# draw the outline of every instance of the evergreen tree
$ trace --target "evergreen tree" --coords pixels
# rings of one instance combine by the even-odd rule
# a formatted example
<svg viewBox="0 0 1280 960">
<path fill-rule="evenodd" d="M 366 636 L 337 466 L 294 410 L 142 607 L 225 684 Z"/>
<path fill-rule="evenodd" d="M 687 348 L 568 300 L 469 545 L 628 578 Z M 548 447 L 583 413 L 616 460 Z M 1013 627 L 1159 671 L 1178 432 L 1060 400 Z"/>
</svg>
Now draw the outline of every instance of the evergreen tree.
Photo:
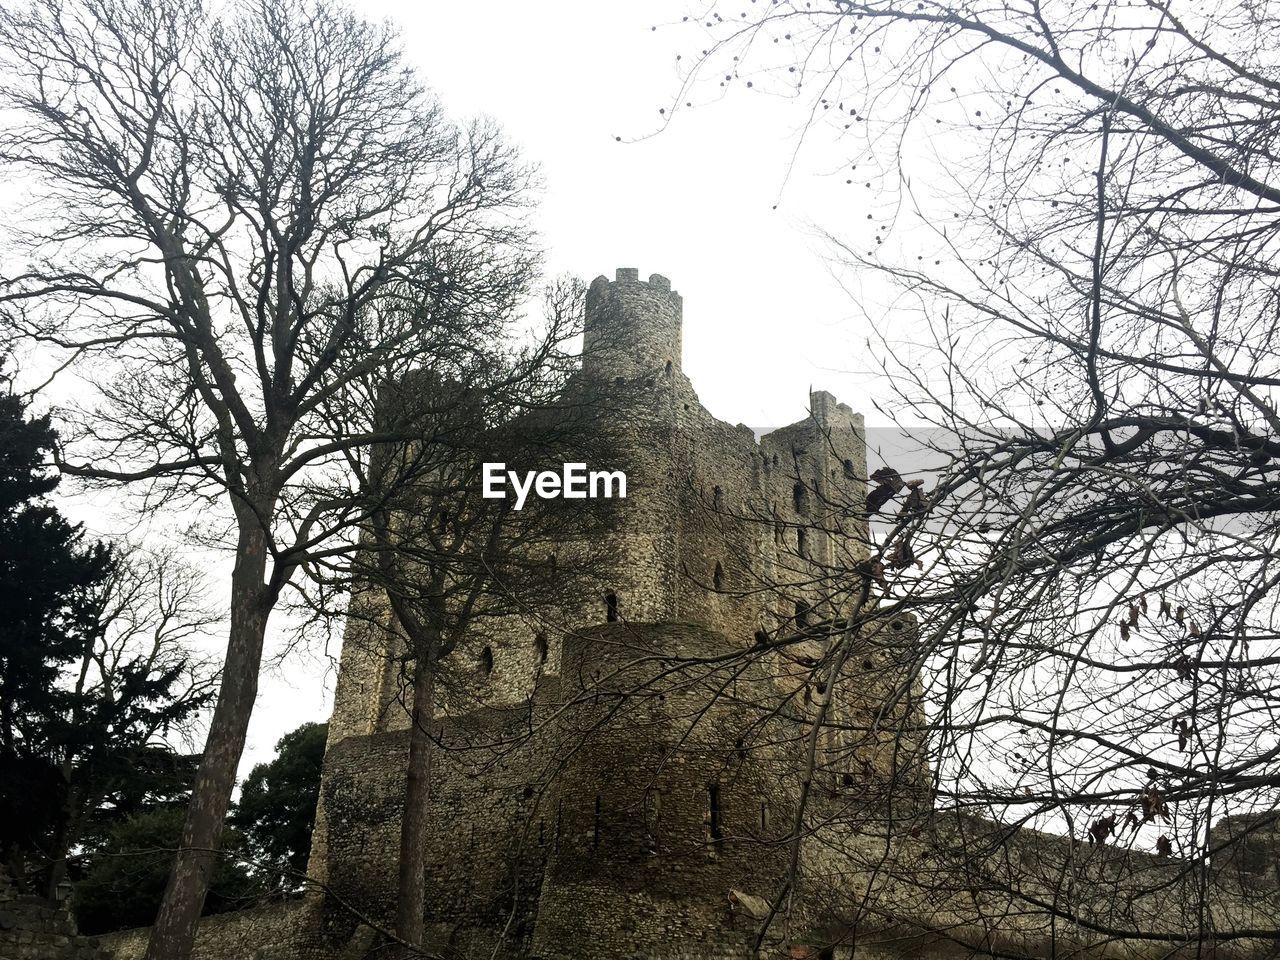
<svg viewBox="0 0 1280 960">
<path fill-rule="evenodd" d="M 184 814 L 182 805 L 161 805 L 128 818 L 114 826 L 75 889 L 73 903 L 80 933 L 92 935 L 151 924 L 160 903 L 173 855 L 179 842 Z M 205 915 L 247 906 L 257 897 L 258 889 L 246 870 L 232 855 L 219 860 L 214 869 L 204 907 Z M 229 832 L 226 850 L 230 855 L 240 852 L 242 845 L 235 832 Z"/>
<path fill-rule="evenodd" d="M 0 609 L 5 613 L 0 620 L 0 784 L 0 851 L 17 879 L 25 877 L 27 856 L 44 846 L 63 806 L 63 778 L 59 771 L 57 744 L 66 739 L 72 694 L 59 681 L 62 671 L 95 643 L 101 627 L 89 604 L 90 590 L 110 577 L 113 559 L 110 549 L 99 543 L 86 543 L 82 532 L 44 499 L 57 486 L 58 478 L 44 464 L 57 439 L 47 417 L 28 419 L 24 402 L 14 395 L 0 395 Z"/>
<path fill-rule="evenodd" d="M 263 878 L 273 889 L 288 891 L 300 887 L 298 875 L 306 871 L 317 802 L 327 733 L 327 723 L 306 723 L 282 737 L 276 745 L 277 755 L 272 761 L 255 765 L 242 787 L 240 802 L 230 821 L 242 831 L 262 872 L 272 874 Z"/>
<path fill-rule="evenodd" d="M 213 696 L 213 676 L 191 663 L 183 641 L 216 618 L 199 604 L 200 576 L 165 556 L 156 557 L 87 540 L 80 526 L 71 523 L 46 499 L 57 487 L 58 477 L 45 465 L 58 439 L 47 417 L 30 418 L 20 397 L 0 394 L 0 611 L 0 785 L 0 855 L 21 885 L 48 894 L 68 875 L 69 853 L 78 846 L 90 857 L 114 822 L 188 795 L 196 759 L 174 754 L 166 735 L 190 722 Z"/>
</svg>

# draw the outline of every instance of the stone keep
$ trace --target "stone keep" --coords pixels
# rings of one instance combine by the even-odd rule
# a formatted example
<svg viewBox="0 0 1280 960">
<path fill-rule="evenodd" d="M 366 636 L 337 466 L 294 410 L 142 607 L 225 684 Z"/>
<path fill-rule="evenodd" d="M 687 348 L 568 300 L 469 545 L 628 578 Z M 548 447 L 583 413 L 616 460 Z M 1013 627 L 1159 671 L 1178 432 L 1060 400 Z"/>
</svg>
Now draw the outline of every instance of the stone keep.
<svg viewBox="0 0 1280 960">
<path fill-rule="evenodd" d="M 759 705 L 801 698 L 794 663 L 752 651 L 761 638 L 831 614 L 811 583 L 818 569 L 849 568 L 865 556 L 865 527 L 833 537 L 823 512 L 864 501 L 866 468 L 862 418 L 827 392 L 810 394 L 810 417 L 757 439 L 750 427 L 722 423 L 704 409 L 681 367 L 682 300 L 664 277 L 621 268 L 613 281 L 599 277 L 589 287 L 581 375 L 585 385 L 619 386 L 628 429 L 621 457 L 629 488 L 611 535 L 609 573 L 598 595 L 575 608 L 514 618 L 453 655 L 477 676 L 467 703 L 442 703 L 447 716 L 433 774 L 433 837 L 429 860 L 432 928 L 437 948 L 489 951 L 501 939 L 506 957 L 736 956 L 745 950 L 749 924 L 730 925 L 729 889 L 770 897 L 785 868 L 785 851 L 776 841 L 794 814 L 794 789 L 789 777 L 801 731 L 779 733 Z M 329 884 L 333 895 L 383 918 L 392 915 L 407 722 L 396 652 L 352 621 L 343 651 L 310 872 Z M 717 658 L 723 664 L 682 668 L 659 684 L 653 676 L 676 663 Z M 842 778 L 865 777 L 868 754 Z"/>
<path fill-rule="evenodd" d="M 1222 820 L 1214 832 L 1248 835 L 1238 853 L 1186 862 L 1007 826 L 957 811 L 933 809 L 919 689 L 907 661 L 915 627 L 906 617 L 880 617 L 862 629 L 823 725 L 812 724 L 821 694 L 811 669 L 824 653 L 815 624 L 837 622 L 844 609 L 814 588 L 814 573 L 851 572 L 867 558 L 863 419 L 825 392 L 811 393 L 808 418 L 760 437 L 710 416 L 681 370 L 681 300 L 664 277 L 622 270 L 591 285 L 578 391 L 615 386 L 627 437 L 617 463 L 628 475 L 628 498 L 611 529 L 602 581 L 586 598 L 497 623 L 450 656 L 450 692 L 438 705 L 427 860 L 427 956 L 560 960 L 723 960 L 756 957 L 963 960 L 976 956 L 1095 960 L 1268 960 L 1278 955 L 1274 941 L 1247 936 L 1215 944 L 1212 930 L 1267 930 L 1280 914 L 1280 865 L 1272 832 Z M 371 591 L 353 599 L 338 678 L 309 872 L 319 883 L 305 899 L 207 918 L 200 927 L 194 960 L 352 960 L 384 954 L 379 932 L 393 917 L 407 741 L 406 689 L 385 604 Z M 802 836 L 796 877 L 758 954 L 755 938 L 788 869 L 795 827 Z M 100 938 L 116 960 L 141 958 L 147 930 Z M 1132 942 L 1108 931 L 1133 925 L 1156 933 Z M 1075 924 L 1042 908 L 1067 902 Z"/>
</svg>

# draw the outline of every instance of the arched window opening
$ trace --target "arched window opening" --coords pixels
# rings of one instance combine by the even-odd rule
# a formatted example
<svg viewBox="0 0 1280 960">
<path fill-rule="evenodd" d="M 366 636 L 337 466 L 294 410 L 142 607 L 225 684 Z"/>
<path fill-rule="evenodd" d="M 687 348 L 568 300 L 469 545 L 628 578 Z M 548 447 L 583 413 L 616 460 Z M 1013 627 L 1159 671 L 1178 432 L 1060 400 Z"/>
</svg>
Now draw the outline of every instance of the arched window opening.
<svg viewBox="0 0 1280 960">
<path fill-rule="evenodd" d="M 539 631 L 535 637 L 535 651 L 539 665 L 545 663 L 548 657 L 548 641 L 545 632 Z"/>
<path fill-rule="evenodd" d="M 768 831 L 769 827 L 769 811 L 767 803 L 761 801 L 760 808 L 760 829 L 762 833 Z"/>
<path fill-rule="evenodd" d="M 772 466 L 776 468 L 779 464 L 779 459 L 776 453 L 772 455 Z"/>
<path fill-rule="evenodd" d="M 803 513 L 807 511 L 807 488 L 803 482 L 797 481 L 793 487 L 793 504 L 794 508 L 797 513 Z"/>
<path fill-rule="evenodd" d="M 853 463 L 850 459 L 845 459 L 843 462 L 843 466 L 844 476 L 849 479 L 856 479 Z"/>
<path fill-rule="evenodd" d="M 719 485 L 713 486 L 713 507 L 717 509 L 721 507 L 723 499 L 723 493 L 722 489 Z"/>
<path fill-rule="evenodd" d="M 757 645 L 762 646 L 767 645 L 769 638 L 767 632 L 763 629 L 758 629 L 755 633 L 754 638 Z"/>
<path fill-rule="evenodd" d="M 800 600 L 795 602 L 795 621 L 798 627 L 804 628 L 808 626 L 810 609 L 810 605 L 804 601 Z"/>
<path fill-rule="evenodd" d="M 481 665 L 485 675 L 491 675 L 494 669 L 494 655 L 491 646 L 485 646 L 481 653 Z"/>
<path fill-rule="evenodd" d="M 619 618 L 618 605 L 618 598 L 616 594 L 611 592 L 605 596 L 606 610 L 606 622 L 617 622 Z"/>
<path fill-rule="evenodd" d="M 672 376 L 673 372 L 673 362 L 670 360 L 666 360 L 664 370 L 665 374 L 668 378 Z"/>
<path fill-rule="evenodd" d="M 719 784 L 709 784 L 708 789 L 708 831 L 713 850 L 718 851 L 722 846 L 724 837 L 722 819 L 721 794 Z"/>
<path fill-rule="evenodd" d="M 800 558 L 807 558 L 807 531 L 803 528 L 797 528 L 797 553 Z"/>
<path fill-rule="evenodd" d="M 721 563 L 717 562 L 713 572 L 713 582 L 714 590 L 718 592 L 723 591 L 724 585 L 724 572 Z"/>
<path fill-rule="evenodd" d="M 834 960 L 834 947 L 825 947 L 818 953 L 818 960 Z"/>
</svg>

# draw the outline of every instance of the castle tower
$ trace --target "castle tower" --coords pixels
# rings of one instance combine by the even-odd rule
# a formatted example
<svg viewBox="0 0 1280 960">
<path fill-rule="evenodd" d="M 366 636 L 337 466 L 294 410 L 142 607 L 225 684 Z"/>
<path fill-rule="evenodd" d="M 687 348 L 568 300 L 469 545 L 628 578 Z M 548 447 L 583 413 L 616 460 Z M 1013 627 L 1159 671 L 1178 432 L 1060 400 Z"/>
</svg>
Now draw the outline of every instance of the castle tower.
<svg viewBox="0 0 1280 960">
<path fill-rule="evenodd" d="M 590 544 L 598 596 L 498 619 L 474 630 L 449 658 L 450 688 L 467 694 L 440 703 L 439 749 L 433 759 L 428 922 L 432 949 L 490 954 L 503 938 L 505 957 L 557 960 L 643 956 L 671 960 L 700 955 L 701 944 L 718 944 L 717 957 L 749 955 L 749 931 L 729 925 L 727 890 L 760 899 L 776 888 L 785 858 L 778 840 L 793 817 L 795 710 L 760 711 L 756 705 L 803 700 L 806 672 L 784 657 L 754 654 L 762 635 L 784 637 L 832 615 L 818 594 L 825 575 L 866 557 L 866 537 L 830 517 L 865 498 L 865 434 L 861 417 L 825 391 L 812 393 L 805 418 L 760 437 L 747 425 L 723 423 L 704 408 L 681 368 L 682 300 L 665 277 L 622 269 L 589 285 L 581 371 L 565 390 L 613 420 L 606 462 L 588 466 L 626 472 L 628 489 L 605 533 L 593 532 Z M 357 905 L 373 918 L 392 915 L 408 735 L 398 662 L 374 629 L 386 606 L 376 592 L 353 599 L 330 729 L 310 870 L 328 885 L 321 901 Z M 859 745 L 832 741 L 820 766 L 827 783 L 861 771 L 843 760 Z M 582 544 L 570 534 L 553 557 L 568 565 Z M 861 659 L 851 689 L 865 690 L 870 672 Z"/>
<path fill-rule="evenodd" d="M 611 376 L 628 378 L 660 373 L 670 378 L 680 369 L 682 349 L 682 299 L 664 275 L 652 274 L 647 281 L 641 281 L 635 268 L 618 268 L 613 283 L 601 275 L 592 282 L 586 296 L 586 320 L 583 351 L 583 369 L 586 374 L 597 377 Z"/>
</svg>

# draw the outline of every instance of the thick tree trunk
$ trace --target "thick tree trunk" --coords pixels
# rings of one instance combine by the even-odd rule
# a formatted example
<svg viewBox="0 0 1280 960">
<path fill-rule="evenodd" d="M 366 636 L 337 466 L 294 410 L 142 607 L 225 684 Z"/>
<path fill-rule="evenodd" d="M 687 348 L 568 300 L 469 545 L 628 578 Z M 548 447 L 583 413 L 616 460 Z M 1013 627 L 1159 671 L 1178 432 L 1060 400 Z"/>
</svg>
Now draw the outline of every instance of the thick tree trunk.
<svg viewBox="0 0 1280 960">
<path fill-rule="evenodd" d="M 415 665 L 412 717 L 410 732 L 405 802 L 402 820 L 397 901 L 396 934 L 402 941 L 421 947 L 425 931 L 424 915 L 425 895 L 425 847 L 429 821 L 430 776 L 432 747 L 429 732 L 433 717 L 434 677 L 434 663 L 429 656 L 420 655 Z M 402 948 L 400 957 L 412 957 L 418 954 L 411 949 Z"/>
<path fill-rule="evenodd" d="M 147 947 L 144 960 L 185 960 L 190 956 L 209 883 L 219 856 L 218 850 L 257 691 L 266 624 L 270 609 L 264 578 L 266 567 L 266 536 L 260 528 L 248 528 L 240 531 L 239 550 L 233 574 L 228 647 L 219 694 L 193 790 L 179 848 Z"/>
</svg>

